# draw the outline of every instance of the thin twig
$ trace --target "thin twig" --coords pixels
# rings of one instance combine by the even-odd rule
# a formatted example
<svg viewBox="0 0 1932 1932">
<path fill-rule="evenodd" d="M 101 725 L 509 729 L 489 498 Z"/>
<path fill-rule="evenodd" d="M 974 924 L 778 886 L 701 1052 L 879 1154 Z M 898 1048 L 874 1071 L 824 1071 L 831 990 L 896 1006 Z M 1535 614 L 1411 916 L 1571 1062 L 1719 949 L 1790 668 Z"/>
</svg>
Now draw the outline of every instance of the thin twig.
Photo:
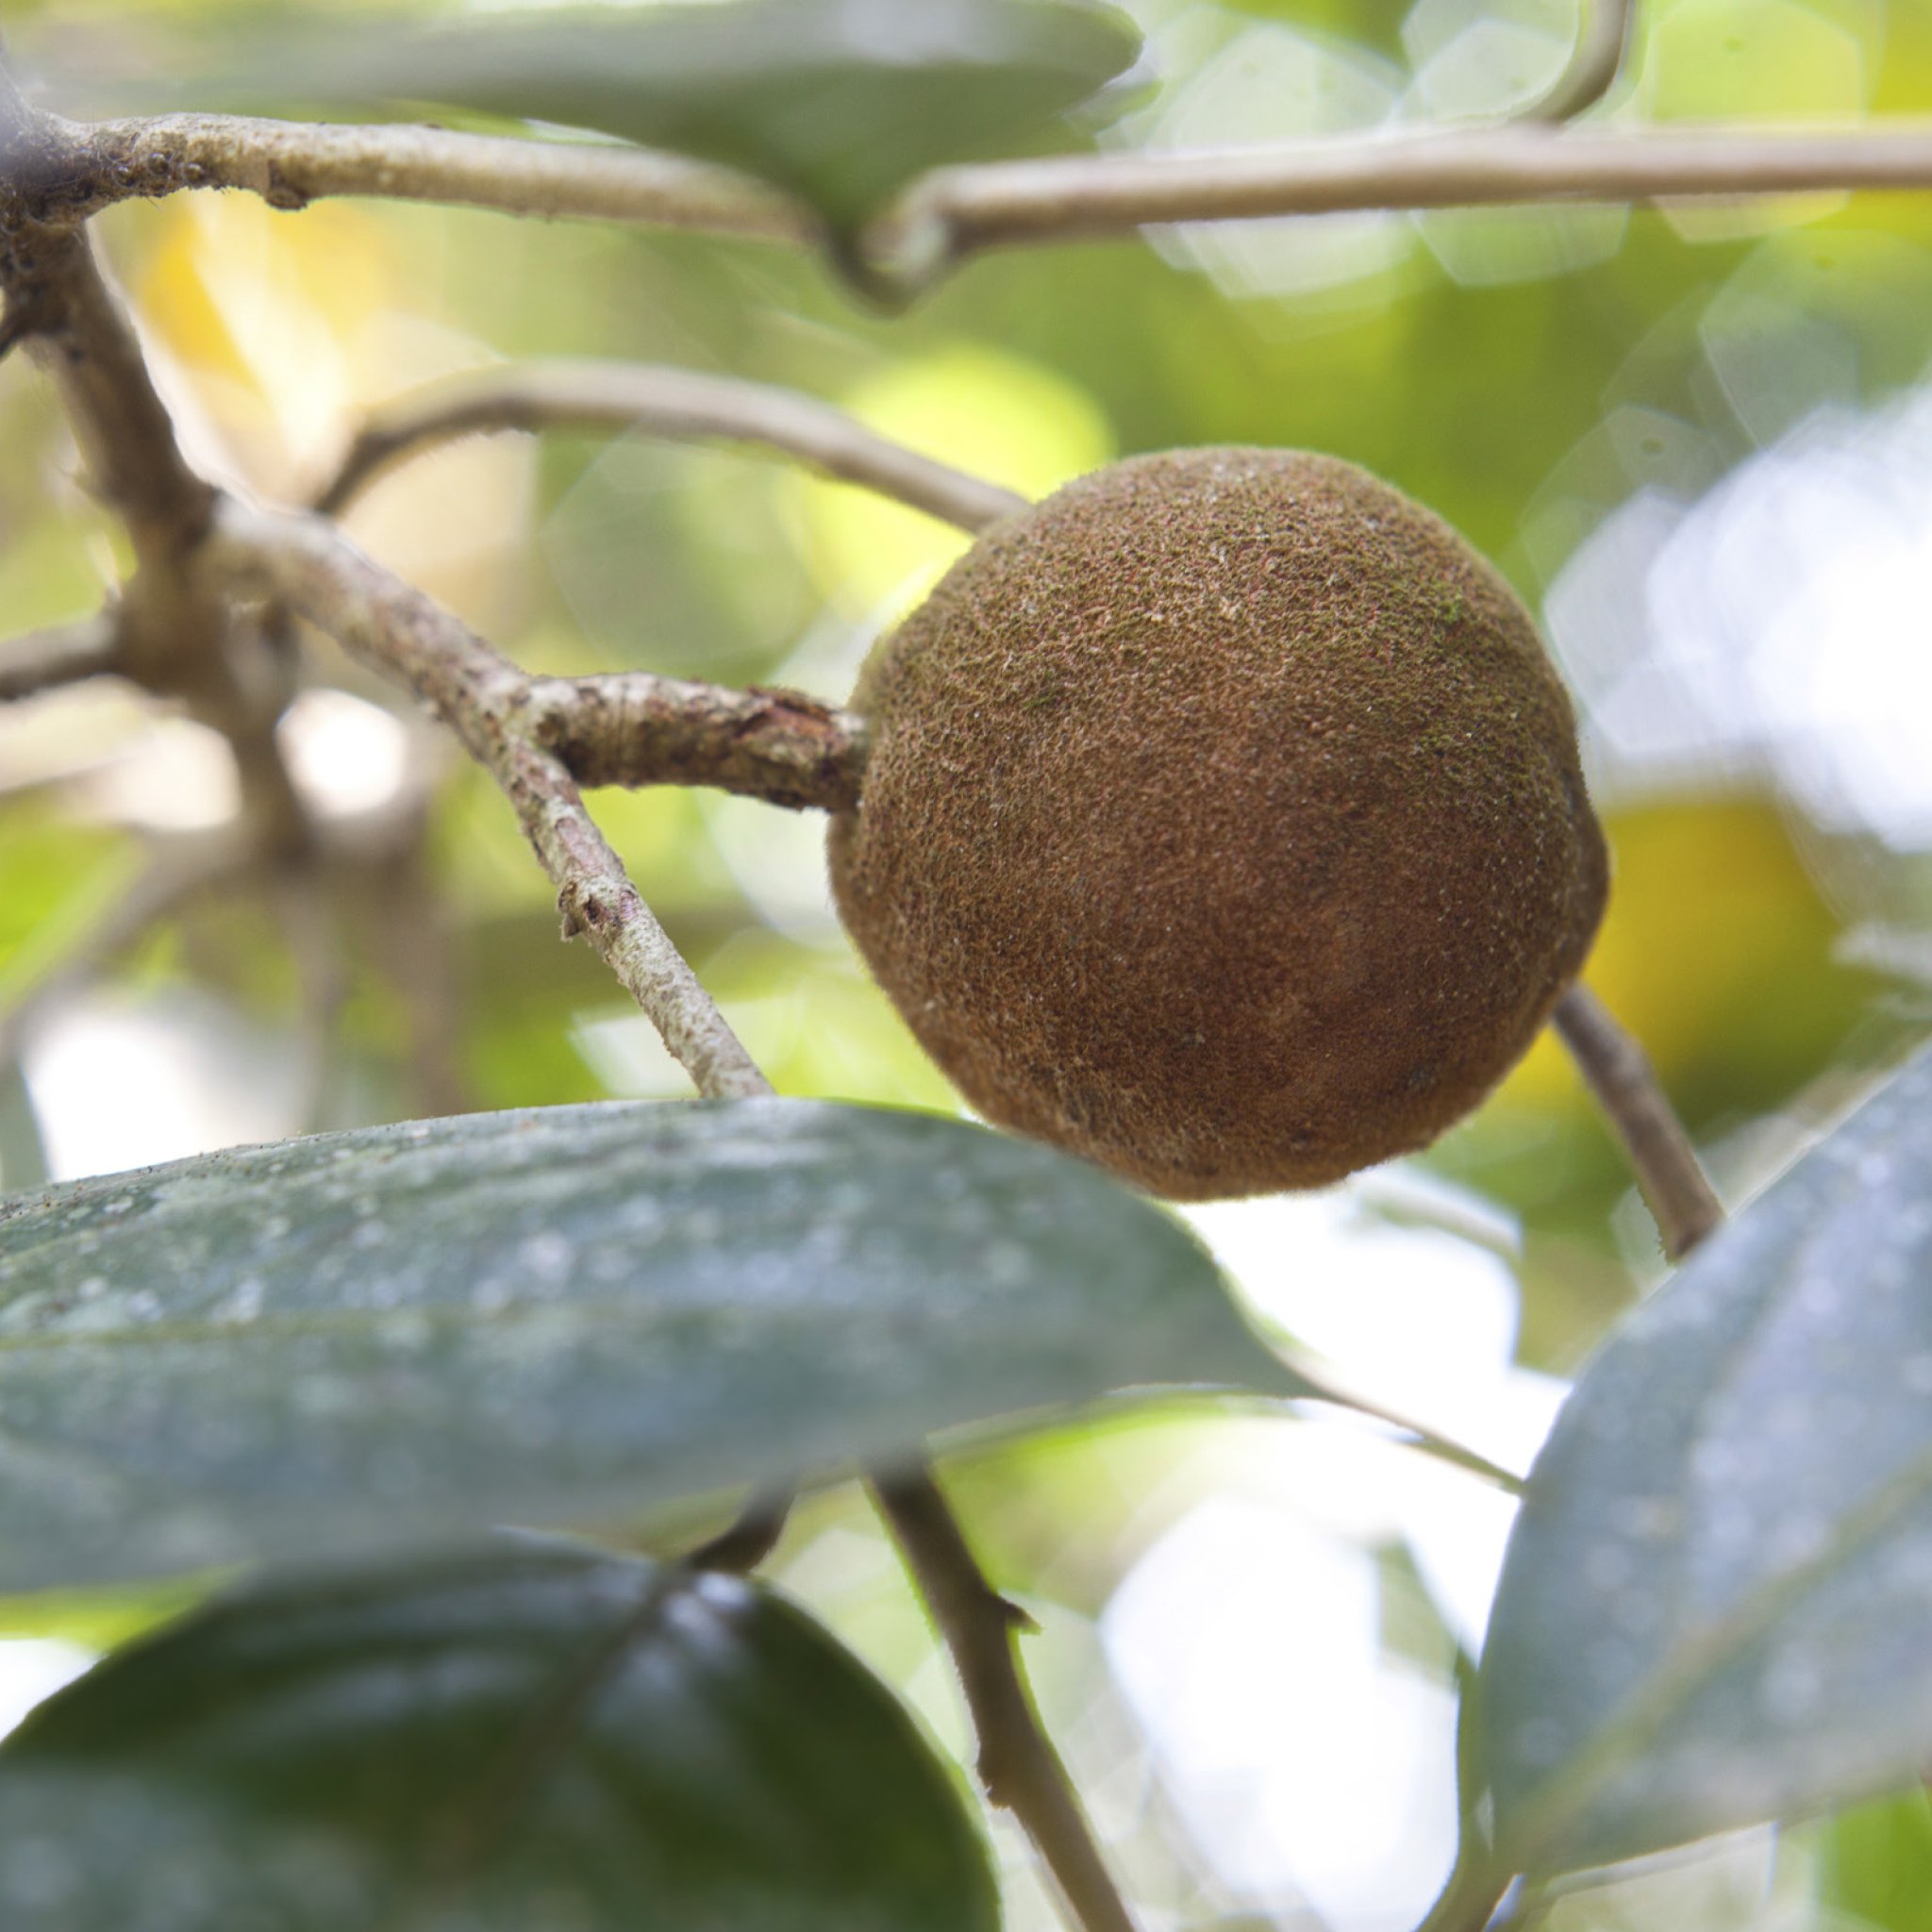
<svg viewBox="0 0 1932 1932">
<path fill-rule="evenodd" d="M 865 751 L 862 720 L 799 692 L 758 688 L 735 690 L 636 672 L 531 681 L 525 702 L 525 725 L 586 785 L 641 786 L 666 783 L 712 786 L 793 808 L 848 809 L 858 802 Z"/>
<path fill-rule="evenodd" d="M 85 234 L 36 226 L 25 231 L 0 261 L 9 300 L 27 306 L 34 316 L 26 350 L 59 391 L 97 493 L 125 521 L 155 599 L 162 600 L 180 587 L 160 584 L 171 559 L 201 533 L 212 504 L 212 490 L 184 460 L 169 413 L 154 386 L 133 329 L 101 273 Z M 131 652 L 140 641 L 132 633 L 154 621 L 131 597 L 127 615 Z"/>
<path fill-rule="evenodd" d="M 250 827 L 264 853 L 297 856 L 309 845 L 309 826 L 273 731 L 287 692 L 280 680 L 250 675 L 265 662 L 246 632 L 255 629 L 204 586 L 187 559 L 210 519 L 216 492 L 187 460 L 131 322 L 103 274 L 86 232 L 45 225 L 32 188 L 58 136 L 50 118 L 33 113 L 0 69 L 0 284 L 11 311 L 27 319 L 26 351 L 58 391 L 95 491 L 127 527 L 137 566 L 119 594 L 120 671 L 150 691 L 185 699 L 195 717 L 229 738 Z"/>
<path fill-rule="evenodd" d="M 1627 58 L 1634 32 L 1637 8 L 1636 0 L 1585 0 L 1578 36 L 1571 59 L 1552 88 L 1520 117 L 1526 122 L 1564 123 L 1601 100 L 1614 84 Z"/>
<path fill-rule="evenodd" d="M 1721 1224 L 1724 1210 L 1698 1161 L 1691 1143 L 1640 1046 L 1589 990 L 1578 983 L 1563 995 L 1553 1015 L 1556 1027 L 1623 1144 L 1657 1226 L 1668 1257 L 1679 1259 Z"/>
<path fill-rule="evenodd" d="M 680 1559 L 684 1567 L 691 1570 L 721 1571 L 736 1574 L 747 1574 L 770 1557 L 783 1535 L 794 1499 L 790 1489 L 753 1493 L 737 1518 L 726 1529 L 691 1550 Z"/>
<path fill-rule="evenodd" d="M 1900 118 L 1844 128 L 1687 125 L 1581 129 L 1523 122 L 1501 126 L 1209 152 L 1075 156 L 953 166 L 920 177 L 870 227 L 854 251 L 889 291 L 916 293 L 970 254 L 993 247 L 1116 236 L 1149 223 L 1251 218 L 1339 210 L 1564 201 L 1644 202 L 1844 189 L 1919 189 L 1932 184 L 1932 124 Z M 286 208 L 329 194 L 358 194 L 484 207 L 513 214 L 598 219 L 682 227 L 814 248 L 826 242 L 822 223 L 776 190 L 724 168 L 629 148 L 463 134 L 425 127 L 318 125 L 207 115 L 76 124 L 41 117 L 47 135 L 10 157 L 15 180 L 42 222 L 77 222 L 116 201 L 207 187 L 242 188 Z"/>
<path fill-rule="evenodd" d="M 336 515 L 375 475 L 399 459 L 429 446 L 476 431 L 581 426 L 639 429 L 659 436 L 750 442 L 789 454 L 830 476 L 858 484 L 974 533 L 1025 507 L 1025 498 L 892 442 L 827 403 L 787 389 L 675 368 L 601 360 L 545 360 L 480 369 L 428 385 L 384 404 L 363 425 L 339 472 L 315 501 L 319 513 Z"/>
<path fill-rule="evenodd" d="M 526 678 L 432 600 L 368 559 L 327 523 L 312 516 L 270 514 L 225 501 L 199 557 L 211 580 L 276 601 L 331 636 L 365 663 L 408 686 L 449 724 L 507 795 L 558 893 L 566 936 L 584 935 L 647 1014 L 702 1094 L 719 1096 L 765 1094 L 772 1090 L 631 882 L 588 811 L 569 770 L 524 724 Z"/>
<path fill-rule="evenodd" d="M 1133 1932 L 1133 1922 L 1109 1874 L 1065 1771 L 1041 1724 L 1017 1660 L 1014 1630 L 1024 1615 L 989 1586 L 930 1472 L 922 1468 L 873 1478 L 873 1491 L 953 1658 L 977 1739 L 979 1777 L 991 1802 L 1012 1812 L 1039 1851 L 1075 1924 L 1085 1932 Z"/>
<path fill-rule="evenodd" d="M 53 626 L 14 638 L 0 645 L 0 702 L 14 701 L 117 672 L 122 657 L 121 629 L 118 613 L 110 610 L 74 623 Z"/>
<path fill-rule="evenodd" d="M 1000 246 L 1053 243 L 1122 235 L 1142 225 L 1339 211 L 1569 201 L 1651 202 L 1834 189 L 1922 189 L 1932 184 L 1932 122 L 1898 119 L 1839 130 L 1696 125 L 1583 128 L 1517 123 L 1498 126 L 1191 153 L 1121 153 L 992 162 L 941 169 L 913 183 L 862 238 L 867 258 L 903 293 L 917 292 L 973 253 Z"/>
<path fill-rule="evenodd" d="M 108 286 L 85 235 L 46 222 L 34 186 L 51 150 L 59 144 L 54 122 L 31 109 L 0 61 L 0 284 L 36 360 L 59 391 L 98 494 L 125 520 L 142 563 L 159 575 L 171 554 L 194 539 L 205 525 L 212 500 L 212 490 L 188 464 L 125 312 Z M 104 157 L 88 154 L 86 171 L 101 166 Z"/>
<path fill-rule="evenodd" d="M 1343 1371 L 1312 1353 L 1278 1342 L 1271 1343 L 1274 1352 L 1306 1388 L 1288 1399 L 1321 1401 L 1381 1424 L 1399 1432 L 1409 1448 L 1480 1478 L 1509 1494 L 1521 1494 L 1524 1479 L 1451 1437 L 1445 1436 L 1351 1387 Z"/>
<path fill-rule="evenodd" d="M 819 238 L 820 223 L 803 205 L 763 182 L 723 166 L 625 145 L 474 134 L 409 125 L 343 125 L 200 114 L 174 114 L 81 124 L 45 117 L 47 135 L 31 159 L 26 183 L 46 220 L 77 221 L 121 200 L 161 196 L 188 189 L 233 189 L 253 192 L 277 208 L 297 208 L 325 196 L 370 196 L 475 207 L 521 215 L 594 219 L 711 232 L 810 247 Z"/>
</svg>

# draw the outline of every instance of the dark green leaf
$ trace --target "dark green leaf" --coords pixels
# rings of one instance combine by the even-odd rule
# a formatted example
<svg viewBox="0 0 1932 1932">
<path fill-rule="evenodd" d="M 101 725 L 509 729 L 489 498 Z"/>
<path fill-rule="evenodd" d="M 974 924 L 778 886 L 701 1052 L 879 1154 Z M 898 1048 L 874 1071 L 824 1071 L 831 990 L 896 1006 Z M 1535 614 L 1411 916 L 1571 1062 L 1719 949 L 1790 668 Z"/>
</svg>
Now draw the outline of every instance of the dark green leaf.
<svg viewBox="0 0 1932 1932">
<path fill-rule="evenodd" d="M 1587 1370 L 1533 1473 L 1499 1592 L 1483 1674 L 1489 1777 L 1506 1855 L 1536 1870 L 1605 1862 L 1898 1785 L 1932 1760 L 1932 1054 L 1923 1055 L 1689 1261 Z"/>
<path fill-rule="evenodd" d="M 582 1522 L 746 1481 L 774 1482 L 906 1451 L 933 1430 L 1081 1403 L 1130 1385 L 1208 1382 L 1293 1391 L 1297 1384 L 1245 1329 L 1204 1253 L 1175 1223 L 1082 1163 L 956 1121 L 811 1102 L 582 1106 L 330 1135 L 67 1186 L 0 1208 L 0 1592 L 409 1539 L 503 1521 Z"/>
<path fill-rule="evenodd" d="M 119 1653 L 43 1706 L 0 1749 L 0 1921 L 12 1932 L 629 1932 L 645 1925 L 696 1932 L 990 1932 L 997 1918 L 986 1857 L 947 1775 L 889 1693 L 817 1627 L 775 1597 L 734 1578 L 683 1574 L 558 1545 L 505 1546 L 387 1571 L 267 1580 Z"/>
<path fill-rule="evenodd" d="M 591 129 L 739 166 L 799 192 L 841 223 L 855 218 L 916 172 L 1032 137 L 1133 61 L 1139 38 L 1118 12 L 1076 0 L 739 0 L 730 5 L 571 8 L 495 15 L 425 25 L 420 16 L 365 15 L 284 20 L 235 45 L 233 36 L 172 90 L 170 105 L 360 116 L 426 108 L 458 108 Z"/>
</svg>

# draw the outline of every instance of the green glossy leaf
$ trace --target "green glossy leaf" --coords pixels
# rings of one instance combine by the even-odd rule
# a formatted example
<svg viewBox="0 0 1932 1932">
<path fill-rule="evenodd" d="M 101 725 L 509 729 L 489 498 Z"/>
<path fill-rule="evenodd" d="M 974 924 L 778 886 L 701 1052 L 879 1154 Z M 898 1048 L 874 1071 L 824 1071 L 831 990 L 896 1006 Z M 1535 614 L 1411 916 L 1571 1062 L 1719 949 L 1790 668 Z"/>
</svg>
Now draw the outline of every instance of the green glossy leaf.
<svg viewBox="0 0 1932 1932">
<path fill-rule="evenodd" d="M 647 1925 L 698 1932 L 991 1932 L 997 1913 L 985 1853 L 947 1774 L 885 1689 L 813 1624 L 778 1599 L 734 1577 L 686 1574 L 558 1545 L 506 1546 L 386 1570 L 262 1581 L 125 1649 L 40 1707 L 0 1750 L 0 1921 L 12 1932 L 631 1932 Z"/>
<path fill-rule="evenodd" d="M 1533 1473 L 1505 1569 L 1484 1662 L 1485 1757 L 1505 1856 L 1537 1870 L 1601 1863 L 1897 1786 L 1932 1762 L 1932 1054 L 1923 1054 L 1685 1265 L 1588 1368 Z"/>
<path fill-rule="evenodd" d="M 934 1430 L 1080 1404 L 1126 1386 L 1202 1382 L 1293 1391 L 1299 1385 L 1245 1329 L 1204 1251 L 1172 1220 L 1083 1163 L 954 1120 L 818 1103 L 753 1102 L 556 1108 L 330 1135 L 61 1187 L 0 1207 L 0 1592 L 182 1570 L 272 1555 L 353 1547 L 506 1522 L 586 1522 L 741 1482 L 779 1482 L 906 1452 Z"/>
<path fill-rule="evenodd" d="M 173 87 L 177 106 L 358 116 L 425 108 L 458 108 L 587 128 L 735 165 L 795 190 L 841 222 L 855 218 L 916 172 L 1032 137 L 1123 71 L 1138 53 L 1138 36 L 1119 12 L 1077 0 L 737 0 L 730 5 L 556 8 L 425 24 L 420 15 L 284 19 L 235 46 L 232 37 Z"/>
</svg>

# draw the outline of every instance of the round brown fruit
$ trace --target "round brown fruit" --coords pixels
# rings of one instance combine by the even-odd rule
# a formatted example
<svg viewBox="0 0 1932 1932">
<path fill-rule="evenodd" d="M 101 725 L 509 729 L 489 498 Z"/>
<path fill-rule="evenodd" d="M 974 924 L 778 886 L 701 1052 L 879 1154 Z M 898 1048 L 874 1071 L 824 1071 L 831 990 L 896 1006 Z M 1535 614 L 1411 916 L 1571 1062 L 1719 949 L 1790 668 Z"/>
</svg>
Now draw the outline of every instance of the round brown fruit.
<svg viewBox="0 0 1932 1932">
<path fill-rule="evenodd" d="M 1068 1148 L 1155 1193 L 1193 1200 L 1318 1185 L 1427 1141 L 1474 1107 L 1523 1053 L 1584 959 L 1607 896 L 1607 853 L 1581 780 L 1571 706 L 1528 616 L 1498 575 L 1440 519 L 1356 466 L 1322 455 L 1234 446 L 1139 457 L 1089 475 L 989 530 L 864 667 L 854 701 L 873 732 L 861 804 L 832 823 L 830 873 L 841 915 L 882 987 L 929 1053 L 988 1120 Z"/>
</svg>

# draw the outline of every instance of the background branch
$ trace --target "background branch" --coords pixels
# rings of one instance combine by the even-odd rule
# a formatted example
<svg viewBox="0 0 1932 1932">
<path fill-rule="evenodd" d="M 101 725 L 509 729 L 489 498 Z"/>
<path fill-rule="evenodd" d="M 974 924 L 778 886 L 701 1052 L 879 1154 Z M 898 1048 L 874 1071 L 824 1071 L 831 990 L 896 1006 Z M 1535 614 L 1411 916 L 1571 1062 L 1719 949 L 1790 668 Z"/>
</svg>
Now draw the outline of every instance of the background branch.
<svg viewBox="0 0 1932 1932">
<path fill-rule="evenodd" d="M 1674 1260 L 1680 1258 L 1719 1225 L 1724 1212 L 1689 1140 L 1641 1048 L 1590 991 L 1579 982 L 1563 994 L 1553 1015 L 1557 1030 L 1602 1107 L 1624 1147 L 1658 1228 L 1666 1254 Z"/>
<path fill-rule="evenodd" d="M 1124 235 L 1142 224 L 1258 218 L 1303 213 L 1583 200 L 1641 202 L 1858 188 L 1912 189 L 1932 184 L 1932 123 L 1902 119 L 1842 129 L 1702 126 L 1571 128 L 1523 122 L 1494 127 L 1205 152 L 1119 154 L 991 162 L 941 169 L 912 184 L 864 237 L 864 251 L 875 271 L 905 294 L 918 291 L 969 254 L 994 247 Z"/>
<path fill-rule="evenodd" d="M 179 449 L 172 420 L 153 385 L 130 323 L 105 282 L 85 235 L 25 221 L 14 225 L 10 247 L 0 262 L 9 302 L 24 317 L 28 352 L 59 391 L 97 493 L 125 521 L 142 565 L 157 575 L 199 535 L 208 516 L 213 491 L 188 465 Z"/>
<path fill-rule="evenodd" d="M 704 1095 L 763 1095 L 772 1090 L 639 893 L 592 820 L 563 760 L 537 741 L 525 723 L 525 675 L 431 600 L 371 561 L 319 517 L 268 514 L 225 502 L 202 548 L 201 562 L 210 580 L 274 600 L 316 625 L 377 672 L 402 680 L 439 713 L 504 791 L 558 892 L 566 936 L 585 935 L 657 1026 L 666 1045 Z"/>
<path fill-rule="evenodd" d="M 475 207 L 524 215 L 588 218 L 713 232 L 808 246 L 818 241 L 820 225 L 810 210 L 774 188 L 724 166 L 622 144 L 475 134 L 410 125 L 326 125 L 200 113 L 76 123 L 44 116 L 48 135 L 32 158 L 28 180 L 48 219 L 77 222 L 116 202 L 206 188 L 249 191 L 278 208 L 297 208 L 325 196 L 361 195 Z"/>
<path fill-rule="evenodd" d="M 268 519 L 224 499 L 187 465 L 129 323 L 100 276 L 84 231 L 48 225 L 49 209 L 81 210 L 66 163 L 108 159 L 118 187 L 135 194 L 162 178 L 89 130 L 31 114 L 8 92 L 0 217 L 8 243 L 0 270 L 11 313 L 28 317 L 36 352 L 58 383 L 103 495 L 129 525 L 140 561 L 124 597 L 125 669 L 149 689 L 186 695 L 199 717 L 225 732 L 234 748 L 250 825 L 265 853 L 306 861 L 313 842 L 273 731 L 288 691 L 275 671 L 288 667 L 270 623 L 236 609 L 238 592 L 304 615 L 439 708 L 506 792 L 557 890 L 567 934 L 586 934 L 706 1094 L 760 1094 L 771 1090 L 641 897 L 586 809 L 570 772 L 520 718 L 529 681 L 427 599 L 367 561 L 321 520 Z M 626 183 L 735 176 L 619 151 L 485 142 L 484 147 L 528 149 L 540 173 L 554 160 L 620 163 Z M 400 192 L 394 146 L 343 144 L 339 129 L 304 129 L 340 160 L 357 154 Z M 280 193 L 289 184 L 268 168 L 247 184 Z M 223 125 L 190 117 L 175 128 L 220 135 Z M 428 140 L 437 156 L 474 154 L 461 137 L 455 151 Z M 225 127 L 242 142 L 257 123 Z M 406 141 L 434 130 L 384 130 Z M 325 1010 L 325 988 L 310 1005 Z"/>
<path fill-rule="evenodd" d="M 0 644 L 0 702 L 17 700 L 118 671 L 122 658 L 119 612 L 107 610 L 88 619 L 27 633 Z"/>
<path fill-rule="evenodd" d="M 93 489 L 126 525 L 137 567 L 120 591 L 117 670 L 152 691 L 185 699 L 195 718 L 225 734 L 233 747 L 249 826 L 264 855 L 302 855 L 311 844 L 308 822 L 273 733 L 291 691 L 286 666 L 259 647 L 266 639 L 253 620 L 242 620 L 203 584 L 187 560 L 211 518 L 216 492 L 188 463 L 130 320 L 104 276 L 86 233 L 42 221 L 32 184 L 50 145 L 58 145 L 55 124 L 28 109 L 8 79 L 0 104 L 0 285 L 32 357 L 56 386 L 81 449 Z"/>
<path fill-rule="evenodd" d="M 1267 217 L 1299 213 L 1581 200 L 1642 202 L 1847 189 L 1913 189 L 1932 185 L 1932 124 L 1902 118 L 1840 128 L 1688 125 L 1577 129 L 1526 120 L 1502 126 L 1206 152 L 1076 156 L 957 165 L 921 176 L 849 251 L 863 265 L 860 279 L 900 297 L 918 291 L 969 254 L 993 247 L 1118 236 L 1144 224 Z M 823 250 L 836 267 L 823 224 L 798 202 L 756 179 L 711 164 L 629 147 L 455 133 L 429 127 L 326 125 L 208 115 L 175 115 L 79 124 L 36 116 L 37 139 L 10 142 L 5 158 L 12 189 L 42 223 L 72 224 L 121 200 L 215 186 L 246 190 L 283 208 L 326 195 L 358 194 L 480 207 L 513 214 L 608 220 L 698 230 Z M 1597 35 L 1607 35 L 1618 0 L 1606 0 L 1557 98 L 1534 111 L 1543 123 L 1576 109 L 1605 66 Z"/>
<path fill-rule="evenodd" d="M 336 515 L 367 483 L 390 465 L 428 446 L 476 431 L 580 426 L 641 429 L 659 436 L 750 442 L 797 458 L 826 475 L 858 484 L 974 533 L 1026 506 L 1024 497 L 894 443 L 834 407 L 794 391 L 691 371 L 615 361 L 558 360 L 523 363 L 466 373 L 400 396 L 374 413 L 361 430 L 337 475 L 316 499 L 318 512 Z"/>
<path fill-rule="evenodd" d="M 1626 59 L 1634 34 L 1637 8 L 1636 0 L 1585 0 L 1576 43 L 1570 60 L 1551 90 L 1521 117 L 1524 121 L 1565 122 L 1601 100 L 1615 82 Z"/>
<path fill-rule="evenodd" d="M 1086 1932 L 1134 1932 L 1133 1923 L 1108 1872 L 1064 1769 L 1040 1721 L 1015 1654 L 1016 1628 L 1026 1620 L 988 1584 L 929 1470 L 918 1468 L 872 1480 L 874 1496 L 953 1658 L 978 1742 L 978 1773 L 989 1801 L 1012 1812 L 1039 1851 L 1074 1920 Z"/>
</svg>

